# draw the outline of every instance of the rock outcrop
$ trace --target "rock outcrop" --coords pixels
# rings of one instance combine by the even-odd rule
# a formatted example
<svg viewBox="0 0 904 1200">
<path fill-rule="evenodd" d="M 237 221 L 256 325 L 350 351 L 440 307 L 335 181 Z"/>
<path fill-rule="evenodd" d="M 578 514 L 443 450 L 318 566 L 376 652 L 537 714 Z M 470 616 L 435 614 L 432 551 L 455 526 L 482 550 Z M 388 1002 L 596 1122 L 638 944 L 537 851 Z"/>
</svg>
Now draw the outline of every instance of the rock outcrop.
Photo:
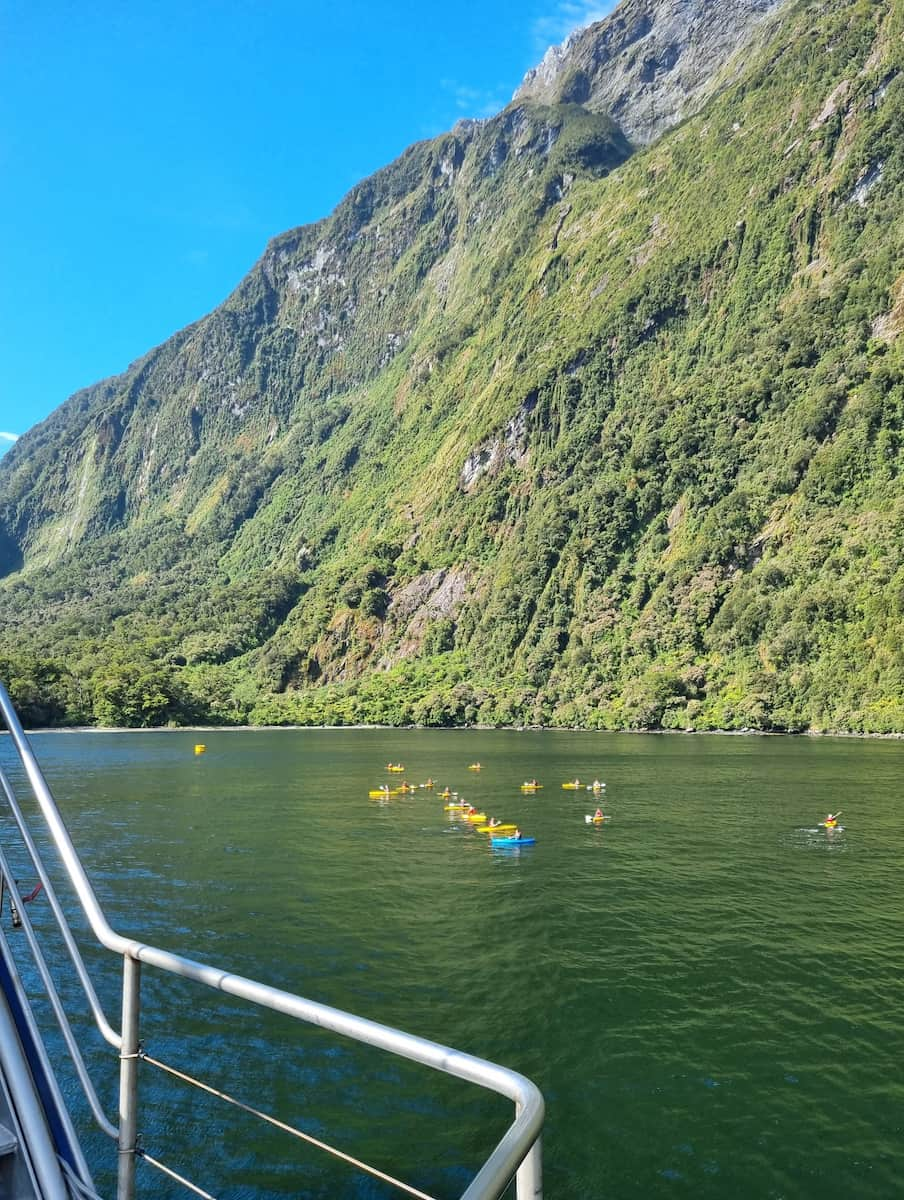
<svg viewBox="0 0 904 1200">
<path fill-rule="evenodd" d="M 528 72 L 513 99 L 552 103 L 579 103 L 594 112 L 607 112 L 635 145 L 649 144 L 665 131 L 698 109 L 717 84 L 724 64 L 752 38 L 764 19 L 781 6 L 785 0 L 738 0 L 730 6 L 709 0 L 669 0 L 652 6 L 647 0 L 625 0 L 610 17 L 573 33 L 561 46 L 552 46 L 538 66 Z"/>
</svg>

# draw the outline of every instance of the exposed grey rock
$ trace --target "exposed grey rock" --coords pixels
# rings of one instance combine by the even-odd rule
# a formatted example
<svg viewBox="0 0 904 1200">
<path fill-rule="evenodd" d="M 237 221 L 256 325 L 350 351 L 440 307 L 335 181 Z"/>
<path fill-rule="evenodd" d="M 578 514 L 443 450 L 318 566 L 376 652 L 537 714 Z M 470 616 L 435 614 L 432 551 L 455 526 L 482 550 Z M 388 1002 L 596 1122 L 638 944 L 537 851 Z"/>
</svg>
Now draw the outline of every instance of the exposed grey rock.
<svg viewBox="0 0 904 1200">
<path fill-rule="evenodd" d="M 881 160 L 871 164 L 858 180 L 850 196 L 850 202 L 856 203 L 862 207 L 866 204 L 867 199 L 874 188 L 881 181 L 883 174 L 884 164 Z"/>
<path fill-rule="evenodd" d="M 844 79 L 835 87 L 827 98 L 822 110 L 809 125 L 810 131 L 815 131 L 832 118 L 846 102 L 851 87 L 850 80 Z"/>
<path fill-rule="evenodd" d="M 483 474 L 495 474 L 507 463 L 520 467 L 525 462 L 529 451 L 526 436 L 528 415 L 535 405 L 535 398 L 531 397 L 523 403 L 503 431 L 478 447 L 469 454 L 460 472 L 460 486 L 465 491 L 469 491 Z"/>
<path fill-rule="evenodd" d="M 699 108 L 718 83 L 720 71 L 736 51 L 749 41 L 765 18 L 780 7 L 786 0 L 734 0 L 730 5 L 714 0 L 625 0 L 611 16 L 574 33 L 560 46 L 551 47 L 539 66 L 528 72 L 513 98 L 517 101 L 528 99 L 543 103 L 576 102 L 595 112 L 605 112 L 613 117 L 633 144 L 646 144 Z"/>
<path fill-rule="evenodd" d="M 468 570 L 452 568 L 427 572 L 417 577 L 395 592 L 389 607 L 383 633 L 383 653 L 378 664 L 381 670 L 387 670 L 397 662 L 420 652 L 426 632 L 434 621 L 441 619 L 453 619 L 468 595 L 470 582 Z"/>
<path fill-rule="evenodd" d="M 451 616 L 467 589 L 467 578 L 461 570 L 439 569 L 421 575 L 412 580 L 394 594 L 389 611 L 389 619 L 399 624 L 409 621 L 416 614 L 432 619 Z"/>
</svg>

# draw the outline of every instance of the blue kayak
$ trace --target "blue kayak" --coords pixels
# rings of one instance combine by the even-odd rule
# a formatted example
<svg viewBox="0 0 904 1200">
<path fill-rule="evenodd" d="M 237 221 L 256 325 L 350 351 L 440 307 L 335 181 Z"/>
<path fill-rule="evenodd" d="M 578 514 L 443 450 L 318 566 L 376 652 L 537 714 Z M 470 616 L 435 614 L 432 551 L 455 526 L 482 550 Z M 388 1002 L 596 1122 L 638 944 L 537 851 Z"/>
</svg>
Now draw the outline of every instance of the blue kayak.
<svg viewBox="0 0 904 1200">
<path fill-rule="evenodd" d="M 512 847 L 516 847 L 535 844 L 535 838 L 531 837 L 523 837 L 519 838 L 507 837 L 491 837 L 491 843 L 493 847 L 500 847 L 505 848 Z"/>
</svg>

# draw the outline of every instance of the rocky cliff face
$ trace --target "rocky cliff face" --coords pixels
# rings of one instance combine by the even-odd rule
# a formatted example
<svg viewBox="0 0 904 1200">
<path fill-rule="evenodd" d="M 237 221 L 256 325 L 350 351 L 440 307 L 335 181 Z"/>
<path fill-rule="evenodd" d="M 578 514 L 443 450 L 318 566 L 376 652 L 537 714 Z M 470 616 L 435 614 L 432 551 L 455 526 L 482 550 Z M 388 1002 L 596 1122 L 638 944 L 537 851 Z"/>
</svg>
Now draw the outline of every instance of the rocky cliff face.
<svg viewBox="0 0 904 1200">
<path fill-rule="evenodd" d="M 715 0 L 667 0 L 653 5 L 647 0 L 625 0 L 610 17 L 574 33 L 563 45 L 551 47 L 539 66 L 529 71 L 515 95 L 515 101 L 530 99 L 547 104 L 562 101 L 580 103 L 593 111 L 609 113 L 635 145 L 646 145 L 699 107 L 720 80 L 723 67 L 755 34 L 765 19 L 786 0 L 737 0 L 729 5 Z"/>
</svg>

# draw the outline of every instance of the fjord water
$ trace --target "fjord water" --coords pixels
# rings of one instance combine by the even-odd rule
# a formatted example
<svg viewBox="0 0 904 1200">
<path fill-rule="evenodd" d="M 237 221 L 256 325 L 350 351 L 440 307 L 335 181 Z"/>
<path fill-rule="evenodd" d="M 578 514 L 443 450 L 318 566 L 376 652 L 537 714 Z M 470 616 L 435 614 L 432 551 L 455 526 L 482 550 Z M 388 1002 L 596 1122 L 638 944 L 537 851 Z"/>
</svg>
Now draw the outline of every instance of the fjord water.
<svg viewBox="0 0 904 1200">
<path fill-rule="evenodd" d="M 902 909 L 902 743 L 843 739 L 355 730 L 205 732 L 206 755 L 194 756 L 195 732 L 38 734 L 31 740 L 112 925 L 122 932 L 511 1066 L 535 1080 L 546 1096 L 545 1194 L 552 1200 L 665 1196 L 875 1198 L 897 1194 L 904 1169 Z M 443 1197 L 459 1194 L 511 1118 L 511 1106 L 485 1092 L 246 1007 L 145 969 L 142 1032 L 149 1052 Z M 177 1084 L 142 1066 L 143 1132 L 147 1150 L 220 1197 L 381 1197 L 399 1194 Z M 486 812 L 518 823 L 537 845 L 505 853 L 448 812 L 434 791 L 369 801 L 367 789 L 400 779 L 384 771 L 387 761 L 403 761 L 407 780 L 449 784 Z M 116 1061 L 95 1036 L 91 1063 L 110 1111 L 115 1112 Z M 587 826 L 593 795 L 560 787 L 574 777 L 605 780 L 608 824 Z M 119 986 L 116 961 L 104 952 L 89 955 L 116 1024 Z M 139 1195 L 185 1195 L 144 1166 Z M 840 808 L 844 829 L 828 833 L 818 821 Z M 518 784 L 533 775 L 546 785 L 536 795 L 521 794 Z M 99 1138 L 96 1148 L 112 1164 L 115 1148 Z"/>
</svg>

